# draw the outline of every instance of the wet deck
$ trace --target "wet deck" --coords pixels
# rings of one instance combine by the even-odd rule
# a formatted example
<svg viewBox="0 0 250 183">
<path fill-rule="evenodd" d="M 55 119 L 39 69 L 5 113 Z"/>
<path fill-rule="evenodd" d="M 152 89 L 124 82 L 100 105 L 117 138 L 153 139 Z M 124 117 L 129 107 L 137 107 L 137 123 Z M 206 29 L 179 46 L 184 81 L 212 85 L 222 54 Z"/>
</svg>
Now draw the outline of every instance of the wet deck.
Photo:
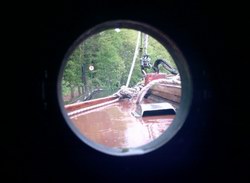
<svg viewBox="0 0 250 183">
<path fill-rule="evenodd" d="M 174 115 L 170 115 L 152 116 L 140 118 L 135 118 L 131 113 L 134 109 L 132 103 L 126 100 L 111 104 L 107 106 L 86 112 L 70 117 L 73 123 L 79 130 L 83 135 L 97 143 L 110 147 L 123 148 L 135 147 L 143 145 L 148 143 L 161 135 L 169 126 L 172 122 L 175 116 Z"/>
</svg>

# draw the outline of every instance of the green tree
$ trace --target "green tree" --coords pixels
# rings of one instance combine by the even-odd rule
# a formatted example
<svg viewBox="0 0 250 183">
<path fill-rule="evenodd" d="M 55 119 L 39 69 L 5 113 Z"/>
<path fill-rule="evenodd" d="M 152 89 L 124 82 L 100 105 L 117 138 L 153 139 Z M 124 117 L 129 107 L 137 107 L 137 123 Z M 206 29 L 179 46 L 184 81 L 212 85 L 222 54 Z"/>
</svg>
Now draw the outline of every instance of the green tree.
<svg viewBox="0 0 250 183">
<path fill-rule="evenodd" d="M 74 95 L 75 88 L 79 88 L 82 87 L 83 95 L 87 95 L 87 93 L 92 91 L 97 88 L 100 88 L 112 91 L 118 90 L 121 86 L 126 84 L 134 53 L 137 36 L 137 31 L 129 29 L 123 29 L 119 32 L 114 31 L 114 29 L 109 29 L 91 36 L 82 42 L 71 54 L 65 67 L 62 84 L 63 92 L 64 96 L 68 95 L 70 90 L 72 100 L 75 96 Z M 165 48 L 156 40 L 149 36 L 148 53 L 153 61 L 159 58 L 166 60 L 174 67 L 176 67 L 172 58 Z M 130 86 L 137 84 L 142 78 L 142 74 L 140 68 L 140 59 L 138 56 L 131 79 Z M 85 71 L 86 83 L 83 82 L 82 73 L 82 65 L 85 64 Z M 91 65 L 95 66 L 92 72 L 87 68 Z"/>
</svg>

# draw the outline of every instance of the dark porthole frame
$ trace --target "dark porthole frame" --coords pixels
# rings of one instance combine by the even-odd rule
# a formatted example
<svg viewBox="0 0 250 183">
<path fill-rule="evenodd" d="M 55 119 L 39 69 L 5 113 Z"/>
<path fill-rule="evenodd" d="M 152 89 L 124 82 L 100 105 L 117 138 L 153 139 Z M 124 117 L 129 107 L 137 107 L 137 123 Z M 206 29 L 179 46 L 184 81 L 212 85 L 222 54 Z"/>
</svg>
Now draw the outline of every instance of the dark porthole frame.
<svg viewBox="0 0 250 183">
<path fill-rule="evenodd" d="M 139 22 L 127 20 L 117 20 L 113 21 L 110 21 L 99 24 L 88 30 L 83 33 L 70 47 L 65 55 L 60 68 L 58 77 L 57 82 L 57 93 L 59 104 L 60 109 L 65 120 L 68 125 L 73 132 L 85 143 L 96 150 L 110 155 L 119 156 L 139 155 L 143 154 L 148 153 L 157 149 L 165 144 L 174 137 L 183 125 L 189 112 L 191 104 L 192 98 L 192 82 L 187 62 L 183 55 L 176 45 L 166 34 L 147 24 Z M 110 29 L 114 29 L 116 28 L 123 28 L 132 29 L 143 32 L 149 35 L 155 39 L 165 47 L 168 51 L 172 57 L 176 65 L 180 75 L 181 81 L 181 99 L 179 108 L 174 119 L 172 123 L 169 127 L 164 133 L 154 140 L 144 145 L 136 147 L 128 148 L 111 148 L 94 142 L 86 137 L 73 125 L 64 108 L 64 105 L 62 97 L 62 90 L 61 86 L 62 78 L 64 71 L 68 58 L 72 53 L 77 46 L 89 37 L 97 33 Z"/>
</svg>

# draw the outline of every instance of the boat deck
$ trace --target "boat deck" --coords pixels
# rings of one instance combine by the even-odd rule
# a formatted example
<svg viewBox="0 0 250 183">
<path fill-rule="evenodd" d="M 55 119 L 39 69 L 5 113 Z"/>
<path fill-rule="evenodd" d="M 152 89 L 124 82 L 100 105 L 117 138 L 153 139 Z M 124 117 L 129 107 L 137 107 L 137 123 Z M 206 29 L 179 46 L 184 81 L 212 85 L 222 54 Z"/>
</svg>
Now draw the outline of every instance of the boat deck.
<svg viewBox="0 0 250 183">
<path fill-rule="evenodd" d="M 135 107 L 133 103 L 129 99 L 125 99 L 115 103 L 75 115 L 71 116 L 72 123 L 77 127 L 82 134 L 91 140 L 95 142 L 109 147 L 122 148 L 126 148 L 137 147 L 148 143 L 158 137 L 167 129 L 174 119 L 175 115 L 148 116 L 141 118 L 136 118 L 132 115 L 132 111 L 134 111 Z"/>
</svg>

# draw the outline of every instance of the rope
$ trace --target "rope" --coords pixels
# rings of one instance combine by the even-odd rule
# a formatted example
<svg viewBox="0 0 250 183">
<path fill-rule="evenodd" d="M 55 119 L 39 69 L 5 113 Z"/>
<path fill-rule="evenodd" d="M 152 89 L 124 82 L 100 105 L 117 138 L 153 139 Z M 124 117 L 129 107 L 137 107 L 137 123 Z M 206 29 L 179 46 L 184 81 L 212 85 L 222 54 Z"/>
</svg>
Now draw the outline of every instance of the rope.
<svg viewBox="0 0 250 183">
<path fill-rule="evenodd" d="M 129 98 L 129 99 L 134 97 L 138 95 L 139 91 L 144 87 L 144 84 L 140 83 L 138 84 L 132 88 L 126 87 L 127 86 L 122 86 L 120 90 L 113 95 L 117 96 L 122 99 L 123 98 Z"/>
<path fill-rule="evenodd" d="M 140 30 L 138 33 L 136 46 L 133 59 L 132 63 L 128 77 L 126 85 L 126 87 L 128 87 L 130 82 L 131 76 L 134 68 L 135 62 L 138 52 L 139 45 L 141 33 Z"/>
</svg>

